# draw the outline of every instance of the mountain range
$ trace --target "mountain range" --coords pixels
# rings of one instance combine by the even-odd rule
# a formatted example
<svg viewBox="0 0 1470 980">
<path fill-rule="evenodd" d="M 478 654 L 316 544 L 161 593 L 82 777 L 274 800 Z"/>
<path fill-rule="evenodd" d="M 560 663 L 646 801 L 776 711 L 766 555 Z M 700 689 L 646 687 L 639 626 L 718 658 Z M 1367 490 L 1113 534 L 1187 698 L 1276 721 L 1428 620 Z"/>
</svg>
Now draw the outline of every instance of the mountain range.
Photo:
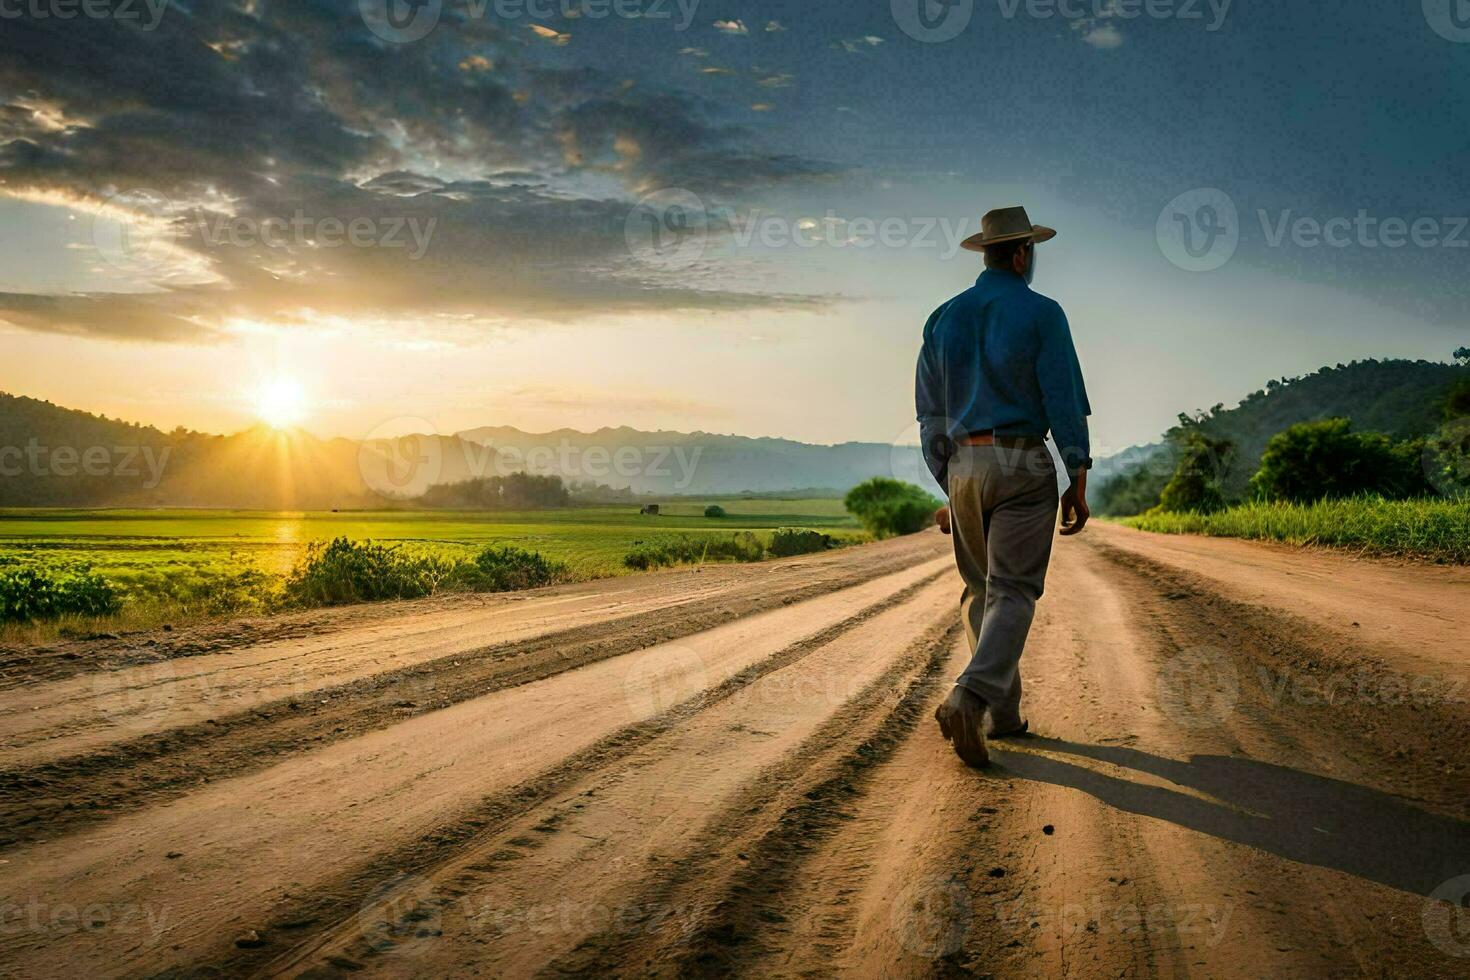
<svg viewBox="0 0 1470 980">
<path fill-rule="evenodd" d="M 431 486 L 520 472 L 562 477 L 577 499 L 608 500 L 680 495 L 710 496 L 798 492 L 808 495 L 838 495 L 871 476 L 894 476 L 937 492 L 915 445 L 854 442 L 832 445 L 701 432 L 645 431 L 626 427 L 529 433 L 509 426 L 483 426 L 448 435 L 414 434 L 357 441 L 258 426 L 230 435 L 160 429 L 58 406 L 29 397 L 0 393 L 0 506 L 143 507 L 162 506 L 261 509 L 312 509 L 408 506 Z M 1224 478 L 1227 492 L 1241 492 L 1270 436 L 1297 422 L 1333 416 L 1351 417 L 1356 427 L 1404 438 L 1430 434 L 1440 422 L 1446 396 L 1470 374 L 1466 365 L 1424 361 L 1366 360 L 1324 368 L 1303 377 L 1272 380 L 1229 410 L 1220 404 L 1189 417 L 1206 434 L 1231 441 L 1238 449 Z M 1168 475 L 1170 431 L 1157 443 L 1131 448 L 1099 462 L 1089 481 L 1102 508 L 1119 514 L 1154 501 Z"/>
<path fill-rule="evenodd" d="M 179 429 L 168 431 L 62 407 L 30 397 L 0 394 L 0 506 L 148 507 L 155 506 L 285 509 L 365 508 L 409 504 L 430 486 L 517 472 L 561 476 L 576 493 L 605 499 L 622 495 L 716 495 L 791 491 L 835 495 L 876 474 L 928 481 L 916 447 L 856 442 L 828 446 L 771 438 L 610 428 L 588 433 L 567 429 L 535 434 L 504 426 L 486 426 L 451 435 L 411 434 L 359 442 L 343 438 L 322 439 L 300 430 L 280 431 L 261 425 L 228 436 Z"/>
</svg>

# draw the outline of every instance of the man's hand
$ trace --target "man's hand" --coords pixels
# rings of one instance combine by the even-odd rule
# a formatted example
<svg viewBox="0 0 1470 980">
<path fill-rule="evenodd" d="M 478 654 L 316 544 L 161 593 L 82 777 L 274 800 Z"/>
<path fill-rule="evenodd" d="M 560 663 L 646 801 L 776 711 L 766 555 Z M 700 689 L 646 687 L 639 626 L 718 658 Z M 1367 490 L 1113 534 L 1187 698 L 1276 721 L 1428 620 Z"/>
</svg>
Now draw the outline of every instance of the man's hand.
<svg viewBox="0 0 1470 980">
<path fill-rule="evenodd" d="M 947 505 L 938 509 L 933 516 L 942 533 L 947 535 L 951 533 L 951 517 L 949 508 Z"/>
<path fill-rule="evenodd" d="M 1060 502 L 1061 520 L 1060 534 L 1067 536 L 1074 535 L 1082 531 L 1091 515 L 1086 500 L 1086 468 L 1081 468 L 1078 472 L 1071 485 L 1063 495 Z"/>
</svg>

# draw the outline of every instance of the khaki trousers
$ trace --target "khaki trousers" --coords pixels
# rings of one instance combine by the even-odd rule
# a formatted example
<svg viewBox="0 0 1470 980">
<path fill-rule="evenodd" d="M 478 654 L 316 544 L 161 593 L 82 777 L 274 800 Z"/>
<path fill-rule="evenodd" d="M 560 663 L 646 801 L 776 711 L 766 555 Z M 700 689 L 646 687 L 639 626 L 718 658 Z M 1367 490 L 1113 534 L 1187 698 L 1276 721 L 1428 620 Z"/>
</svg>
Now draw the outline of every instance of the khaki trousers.
<svg viewBox="0 0 1470 980">
<path fill-rule="evenodd" d="M 1007 728 L 1020 723 L 1021 680 L 1019 662 L 1034 615 L 1035 604 L 1043 592 L 1056 523 L 1059 501 L 1055 464 L 1046 448 L 1020 449 L 1001 446 L 958 446 L 949 464 L 949 491 L 953 541 L 957 566 L 966 587 L 961 599 L 961 614 L 973 658 L 956 681 L 988 704 L 996 727 Z"/>
</svg>

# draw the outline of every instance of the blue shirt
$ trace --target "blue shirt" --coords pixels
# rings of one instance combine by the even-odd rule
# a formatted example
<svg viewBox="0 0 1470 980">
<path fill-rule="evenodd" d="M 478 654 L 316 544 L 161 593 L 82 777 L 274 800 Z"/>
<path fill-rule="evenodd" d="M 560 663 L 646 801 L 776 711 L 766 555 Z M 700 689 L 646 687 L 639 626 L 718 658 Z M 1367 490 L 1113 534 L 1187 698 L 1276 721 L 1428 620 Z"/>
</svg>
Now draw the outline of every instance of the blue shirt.
<svg viewBox="0 0 1470 980">
<path fill-rule="evenodd" d="M 916 378 L 916 405 L 925 462 L 946 492 L 948 462 L 953 442 L 969 433 L 991 430 L 997 435 L 1044 437 L 1050 430 L 1069 473 L 1091 464 L 1087 418 L 1091 411 L 1067 319 L 1057 302 L 1033 291 L 1021 276 L 1005 269 L 986 269 L 973 286 L 936 309 L 925 325 Z"/>
</svg>

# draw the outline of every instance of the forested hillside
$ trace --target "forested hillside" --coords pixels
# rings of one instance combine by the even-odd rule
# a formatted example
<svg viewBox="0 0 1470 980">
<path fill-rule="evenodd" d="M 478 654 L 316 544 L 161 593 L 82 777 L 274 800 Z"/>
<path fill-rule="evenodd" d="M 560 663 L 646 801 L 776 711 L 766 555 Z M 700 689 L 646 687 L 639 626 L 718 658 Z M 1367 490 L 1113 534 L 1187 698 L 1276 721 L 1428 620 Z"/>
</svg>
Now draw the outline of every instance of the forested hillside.
<svg viewBox="0 0 1470 980">
<path fill-rule="evenodd" d="M 1452 389 L 1470 377 L 1467 365 L 1424 361 L 1370 359 L 1328 367 L 1301 377 L 1275 379 L 1245 397 L 1236 407 L 1226 409 L 1223 404 L 1181 415 L 1180 424 L 1165 433 L 1164 446 L 1147 458 L 1121 469 L 1097 486 L 1097 504 L 1104 513 L 1134 514 L 1153 506 L 1175 467 L 1171 447 L 1187 427 L 1211 439 L 1229 441 L 1236 448 L 1222 473 L 1221 486 L 1228 500 L 1244 497 L 1249 479 L 1258 467 L 1265 445 L 1272 436 L 1296 423 L 1334 417 L 1350 418 L 1354 430 L 1380 432 L 1399 440 L 1433 434 L 1443 422 L 1443 407 Z"/>
</svg>

